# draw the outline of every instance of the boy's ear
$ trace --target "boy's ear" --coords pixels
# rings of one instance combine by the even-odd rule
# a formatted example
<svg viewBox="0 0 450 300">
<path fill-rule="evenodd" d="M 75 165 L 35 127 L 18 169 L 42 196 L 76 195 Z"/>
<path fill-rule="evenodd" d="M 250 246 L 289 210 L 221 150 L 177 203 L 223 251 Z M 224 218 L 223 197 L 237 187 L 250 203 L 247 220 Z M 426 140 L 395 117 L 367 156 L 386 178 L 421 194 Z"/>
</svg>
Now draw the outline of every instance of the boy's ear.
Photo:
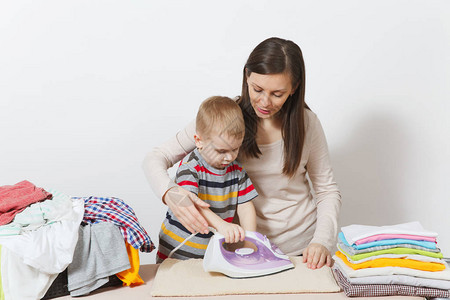
<svg viewBox="0 0 450 300">
<path fill-rule="evenodd" d="M 198 134 L 195 134 L 194 137 L 195 144 L 198 149 L 201 150 L 203 147 L 203 142 L 201 138 Z"/>
</svg>

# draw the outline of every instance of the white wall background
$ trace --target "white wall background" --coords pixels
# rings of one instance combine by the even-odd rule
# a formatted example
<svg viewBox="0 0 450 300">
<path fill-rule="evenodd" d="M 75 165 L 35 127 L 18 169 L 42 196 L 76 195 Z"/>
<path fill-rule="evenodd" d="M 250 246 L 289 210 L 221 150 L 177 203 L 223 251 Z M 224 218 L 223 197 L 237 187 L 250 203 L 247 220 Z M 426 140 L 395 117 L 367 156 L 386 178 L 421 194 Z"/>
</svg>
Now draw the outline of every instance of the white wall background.
<svg viewBox="0 0 450 300">
<path fill-rule="evenodd" d="M 236 96 L 240 93 L 243 66 L 251 50 L 266 37 L 279 36 L 295 41 L 303 49 L 307 73 L 307 102 L 321 120 L 327 135 L 336 177 L 344 195 L 340 225 L 359 224 L 385 225 L 418 220 L 427 228 L 439 232 L 439 244 L 446 256 L 450 256 L 450 120 L 450 2 L 425 0 L 329 1 L 128 1 L 10 1 L 0 3 L 0 185 L 10 185 L 26 178 L 41 187 L 53 187 L 73 196 L 114 196 L 122 198 L 133 207 L 139 219 L 155 242 L 165 209 L 149 188 L 140 165 L 147 151 L 172 136 L 194 117 L 199 103 L 210 95 Z M 143 263 L 153 263 L 155 252 L 140 255 Z"/>
</svg>

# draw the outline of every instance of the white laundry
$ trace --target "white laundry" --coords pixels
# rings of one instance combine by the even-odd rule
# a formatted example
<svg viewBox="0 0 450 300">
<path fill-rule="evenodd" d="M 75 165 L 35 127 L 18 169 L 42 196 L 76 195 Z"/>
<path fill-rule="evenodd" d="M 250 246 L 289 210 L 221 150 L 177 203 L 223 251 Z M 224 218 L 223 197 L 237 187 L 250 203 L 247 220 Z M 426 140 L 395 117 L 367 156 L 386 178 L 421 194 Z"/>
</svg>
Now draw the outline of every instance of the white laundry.
<svg viewBox="0 0 450 300">
<path fill-rule="evenodd" d="M 393 284 L 414 286 L 423 287 L 427 287 L 441 289 L 450 290 L 450 280 L 443 280 L 426 278 L 422 278 L 413 276 L 403 275 L 378 275 L 374 276 L 354 277 L 350 277 L 346 274 L 347 270 L 342 267 L 341 264 L 335 264 L 334 267 L 340 270 L 343 275 L 346 276 L 347 280 L 352 284 Z"/>
<path fill-rule="evenodd" d="M 434 272 L 418 270 L 409 268 L 399 267 L 385 267 L 369 268 L 365 268 L 354 270 L 348 266 L 338 257 L 334 254 L 333 258 L 335 262 L 347 277 L 352 278 L 356 278 L 370 276 L 397 275 L 405 275 L 426 278 L 433 279 L 446 280 L 450 280 L 450 270 L 447 264 L 443 261 L 446 268 L 442 271 L 434 271 Z"/>
<path fill-rule="evenodd" d="M 71 218 L 72 214 L 72 202 L 70 197 L 54 189 L 48 189 L 47 191 L 52 194 L 52 199 L 50 199 L 32 204 L 20 213 L 16 215 L 12 223 L 20 226 L 22 230 L 34 230 L 44 225 Z"/>
<path fill-rule="evenodd" d="M 420 223 L 416 221 L 417 222 L 412 222 L 394 225 L 386 226 L 379 226 L 359 225 L 355 224 L 347 226 L 341 228 L 342 233 L 344 234 L 345 238 L 350 245 L 354 244 L 357 241 L 364 238 L 379 234 L 407 234 L 424 236 L 431 237 L 436 237 L 439 235 L 435 232 L 424 229 Z"/>
<path fill-rule="evenodd" d="M 5 247 L 1 247 L 1 270 L 2 286 L 5 299 L 37 300 L 42 298 L 57 276 L 57 274 L 52 274 L 52 275 L 41 272 L 35 268 L 31 267 L 23 262 L 21 258 L 13 253 Z"/>
<path fill-rule="evenodd" d="M 11 223 L 8 224 L 0 226 L 0 236 L 6 236 L 17 235 L 21 233 L 21 226 L 17 224 Z"/>
<path fill-rule="evenodd" d="M 83 199 L 70 199 L 71 208 L 66 209 L 65 213 L 59 212 L 55 214 L 62 219 L 32 231 L 23 231 L 20 235 L 10 236 L 0 236 L 0 244 L 16 255 L 21 258 L 24 263 L 44 273 L 55 274 L 62 272 L 72 261 L 74 251 L 78 238 L 78 230 L 84 214 L 84 203 Z M 46 212 L 47 216 L 52 214 Z"/>
</svg>

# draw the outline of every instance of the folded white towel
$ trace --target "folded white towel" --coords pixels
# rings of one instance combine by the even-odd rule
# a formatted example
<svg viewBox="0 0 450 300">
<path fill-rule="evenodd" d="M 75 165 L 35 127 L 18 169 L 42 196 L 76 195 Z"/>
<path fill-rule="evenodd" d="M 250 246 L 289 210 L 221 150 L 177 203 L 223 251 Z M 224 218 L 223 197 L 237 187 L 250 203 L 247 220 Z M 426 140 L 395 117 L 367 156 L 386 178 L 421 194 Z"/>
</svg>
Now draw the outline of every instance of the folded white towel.
<svg viewBox="0 0 450 300">
<path fill-rule="evenodd" d="M 335 262 L 347 277 L 356 278 L 370 276 L 398 275 L 405 275 L 424 278 L 443 280 L 450 280 L 450 270 L 448 266 L 444 261 L 446 268 L 442 271 L 427 271 L 419 270 L 403 267 L 387 267 L 367 268 L 363 268 L 355 270 L 346 265 L 340 258 L 335 255 L 334 254 L 333 258 Z"/>
<path fill-rule="evenodd" d="M 379 226 L 359 225 L 355 224 L 347 226 L 342 227 L 341 230 L 345 237 L 345 238 L 350 245 L 354 244 L 357 240 L 379 234 L 404 234 L 417 235 L 431 237 L 437 237 L 438 235 L 436 232 L 430 231 L 423 228 L 418 221 L 388 226 Z"/>
<path fill-rule="evenodd" d="M 379 275 L 373 276 L 355 277 L 351 277 L 347 276 L 346 271 L 342 268 L 340 264 L 337 263 L 333 266 L 341 271 L 341 272 L 347 279 L 351 284 L 393 284 L 414 286 L 421 287 L 425 287 L 441 289 L 450 290 L 450 281 L 446 280 L 432 279 L 406 275 Z"/>
</svg>

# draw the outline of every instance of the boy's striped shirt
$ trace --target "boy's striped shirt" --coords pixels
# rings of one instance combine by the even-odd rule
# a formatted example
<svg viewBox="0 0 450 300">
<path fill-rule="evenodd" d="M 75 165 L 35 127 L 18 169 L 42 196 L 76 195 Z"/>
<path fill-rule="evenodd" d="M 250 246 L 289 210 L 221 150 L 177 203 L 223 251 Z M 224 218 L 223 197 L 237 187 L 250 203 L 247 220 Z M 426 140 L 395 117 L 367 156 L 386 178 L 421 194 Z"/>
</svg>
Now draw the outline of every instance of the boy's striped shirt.
<svg viewBox="0 0 450 300">
<path fill-rule="evenodd" d="M 222 170 L 211 167 L 200 154 L 196 148 L 182 160 L 176 174 L 176 183 L 185 189 L 194 193 L 201 199 L 210 204 L 210 209 L 225 221 L 232 222 L 236 211 L 237 205 L 242 204 L 253 199 L 258 195 L 252 183 L 247 174 L 240 164 L 235 161 Z M 157 263 L 165 259 L 172 249 L 179 245 L 183 240 L 192 234 L 179 222 L 169 208 L 164 219 L 159 236 L 159 247 L 157 255 Z M 184 259 L 193 258 L 202 258 L 212 233 L 204 234 L 198 233 L 172 255 L 172 258 Z"/>
</svg>

